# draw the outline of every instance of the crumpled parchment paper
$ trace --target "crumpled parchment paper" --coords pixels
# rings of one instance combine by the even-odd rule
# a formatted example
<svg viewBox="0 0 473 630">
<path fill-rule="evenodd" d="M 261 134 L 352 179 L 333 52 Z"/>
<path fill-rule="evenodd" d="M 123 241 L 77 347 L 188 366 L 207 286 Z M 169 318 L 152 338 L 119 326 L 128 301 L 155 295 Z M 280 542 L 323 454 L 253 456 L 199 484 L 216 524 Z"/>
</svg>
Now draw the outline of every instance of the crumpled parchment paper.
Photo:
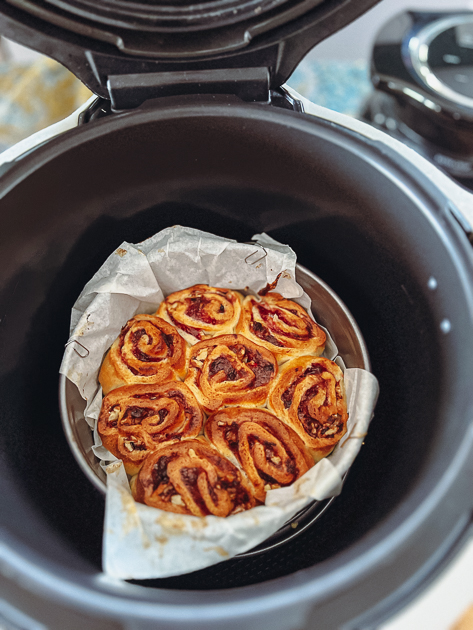
<svg viewBox="0 0 473 630">
<path fill-rule="evenodd" d="M 329 457 L 319 462 L 291 486 L 268 491 L 265 505 L 224 518 L 209 516 L 203 518 L 165 512 L 133 501 L 123 464 L 102 447 L 96 427 L 103 394 L 98 383 L 98 374 L 104 356 L 126 322 L 137 313 L 154 313 L 160 302 L 170 293 L 200 283 L 237 289 L 256 293 L 281 274 L 275 290 L 305 307 L 310 312 L 310 299 L 295 280 L 296 256 L 292 249 L 275 241 L 265 234 L 255 235 L 251 244 L 240 243 L 186 227 L 176 226 L 164 230 L 139 244 L 123 243 L 106 261 L 84 288 L 73 308 L 71 319 L 71 334 L 59 371 L 75 384 L 86 401 L 85 417 L 94 432 L 94 453 L 103 461 L 107 476 L 106 508 L 103 544 L 103 570 L 112 577 L 126 579 L 146 579 L 182 574 L 206 567 L 251 549 L 269 537 L 310 502 L 336 496 L 341 490 L 343 476 L 357 455 L 371 420 L 378 392 L 377 379 L 369 372 L 359 369 L 345 369 L 345 379 L 349 417 L 347 433 Z M 331 359 L 336 357 L 338 350 L 329 336 L 324 355 Z M 74 349 L 74 340 L 88 350 L 79 354 Z"/>
</svg>

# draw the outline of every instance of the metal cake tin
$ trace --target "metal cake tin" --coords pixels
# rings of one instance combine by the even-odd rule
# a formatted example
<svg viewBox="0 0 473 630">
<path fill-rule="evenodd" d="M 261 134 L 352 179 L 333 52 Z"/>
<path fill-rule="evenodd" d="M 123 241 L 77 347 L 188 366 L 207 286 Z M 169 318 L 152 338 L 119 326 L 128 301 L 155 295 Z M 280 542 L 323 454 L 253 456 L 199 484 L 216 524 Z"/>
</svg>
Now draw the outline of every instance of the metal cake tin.
<svg viewBox="0 0 473 630">
<path fill-rule="evenodd" d="M 331 288 L 317 276 L 298 263 L 296 269 L 296 279 L 312 300 L 311 310 L 316 320 L 329 331 L 338 349 L 338 355 L 342 360 L 345 367 L 370 370 L 370 360 L 364 339 L 355 320 L 346 306 Z M 61 374 L 59 381 L 59 401 L 61 417 L 67 440 L 75 458 L 84 473 L 92 484 L 105 495 L 106 489 L 106 475 L 98 459 L 93 451 L 94 435 L 84 416 L 86 401 L 82 398 L 78 389 L 67 377 Z M 316 520 L 328 507 L 334 498 L 321 501 L 314 501 L 302 510 L 282 528 L 255 549 L 240 555 L 247 556 L 262 552 L 268 549 L 282 544 L 302 532 Z M 85 350 L 78 348 L 79 353 Z"/>
</svg>

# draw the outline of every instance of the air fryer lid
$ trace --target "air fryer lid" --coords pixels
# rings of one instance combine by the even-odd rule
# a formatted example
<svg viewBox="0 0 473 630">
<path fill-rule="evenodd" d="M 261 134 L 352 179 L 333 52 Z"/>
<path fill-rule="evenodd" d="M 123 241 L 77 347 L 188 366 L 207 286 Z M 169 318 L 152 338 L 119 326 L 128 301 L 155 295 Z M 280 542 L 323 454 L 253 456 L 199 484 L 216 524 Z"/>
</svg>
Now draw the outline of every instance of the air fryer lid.
<svg viewBox="0 0 473 630">
<path fill-rule="evenodd" d="M 210 70 L 259 69 L 258 79 L 266 89 L 266 98 L 256 98 L 252 93 L 247 100 L 267 100 L 268 89 L 280 87 L 288 78 L 299 61 L 313 46 L 352 21 L 380 0 L 216 0 L 162 0 L 158 2 L 143 0 L 139 3 L 129 0 L 94 2 L 90 0 L 0 0 L 0 30 L 3 35 L 54 58 L 71 70 L 96 94 L 111 99 L 110 77 L 129 77 L 129 84 L 132 75 Z M 199 84 L 195 91 L 205 91 L 205 80 L 200 77 L 193 82 Z M 233 80 L 241 81 L 243 77 L 238 76 Z"/>
</svg>

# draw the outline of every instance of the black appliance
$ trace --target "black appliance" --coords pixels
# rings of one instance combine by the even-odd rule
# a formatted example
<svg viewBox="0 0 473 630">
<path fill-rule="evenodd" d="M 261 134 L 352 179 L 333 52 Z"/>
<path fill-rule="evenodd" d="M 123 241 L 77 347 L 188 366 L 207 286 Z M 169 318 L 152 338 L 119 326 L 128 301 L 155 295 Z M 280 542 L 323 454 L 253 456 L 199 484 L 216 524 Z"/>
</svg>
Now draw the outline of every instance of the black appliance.
<svg viewBox="0 0 473 630">
<path fill-rule="evenodd" d="M 454 178 L 469 188 L 473 188 L 473 13 L 468 11 L 456 12 L 419 12 L 409 11 L 396 16 L 385 25 L 377 36 L 372 53 L 372 80 L 375 90 L 369 101 L 363 114 L 363 118 L 414 148 Z"/>
<path fill-rule="evenodd" d="M 468 233 L 472 231 L 457 202 L 465 191 L 446 185 L 444 175 L 419 157 L 404 156 L 400 145 L 384 134 L 320 116 L 307 115 L 308 105 L 281 86 L 302 56 L 311 47 L 376 3 L 372 0 L 333 0 L 181 3 L 0 0 L 0 31 L 6 36 L 44 52 L 72 69 L 102 99 L 82 115 L 79 127 L 42 143 L 5 165 L 0 185 L 0 483 L 1 491 L 0 583 L 4 599 L 0 612 L 11 626 L 30 628 L 173 629 L 269 628 L 276 630 L 373 628 L 417 595 L 461 548 L 471 531 L 473 451 L 473 258 Z M 68 332 L 70 308 L 81 289 L 105 258 L 124 239 L 136 243 L 168 225 L 187 225 L 244 241 L 261 230 L 294 247 L 300 263 L 324 279 L 338 293 L 353 314 L 365 338 L 381 392 L 369 434 L 340 495 L 317 522 L 287 544 L 257 556 L 233 559 L 194 574 L 159 580 L 123 582 L 107 579 L 100 571 L 103 499 L 75 463 L 63 434 L 57 400 L 58 370 Z"/>
</svg>

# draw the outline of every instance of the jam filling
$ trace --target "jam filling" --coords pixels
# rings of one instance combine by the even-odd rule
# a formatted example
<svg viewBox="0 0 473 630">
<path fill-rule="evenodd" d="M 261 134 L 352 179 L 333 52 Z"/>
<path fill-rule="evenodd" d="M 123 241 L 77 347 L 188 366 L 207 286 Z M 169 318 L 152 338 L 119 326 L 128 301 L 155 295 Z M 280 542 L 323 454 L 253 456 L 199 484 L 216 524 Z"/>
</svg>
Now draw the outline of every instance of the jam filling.
<svg viewBox="0 0 473 630">
<path fill-rule="evenodd" d="M 180 471 L 181 478 L 191 493 L 194 501 L 205 514 L 209 514 L 209 511 L 197 487 L 197 480 L 201 469 L 194 467 L 183 467 Z M 210 488 L 208 483 L 210 495 Z"/>
<path fill-rule="evenodd" d="M 140 329 L 135 331 L 134 331 L 131 337 L 132 343 L 133 344 L 132 351 L 133 355 L 141 362 L 150 362 L 156 360 L 137 347 L 143 335 L 147 335 L 145 329 Z M 152 345 L 152 340 L 151 338 L 147 345 Z"/>
<path fill-rule="evenodd" d="M 239 437 L 238 439 L 239 426 L 236 422 L 232 422 L 232 424 L 224 430 L 224 438 L 229 447 L 234 453 L 238 452 L 239 448 Z"/>
<path fill-rule="evenodd" d="M 169 478 L 167 474 L 167 467 L 169 463 L 175 457 L 171 456 L 161 456 L 155 464 L 152 470 L 151 476 L 152 482 L 153 492 L 162 484 L 169 484 Z"/>
<path fill-rule="evenodd" d="M 248 509 L 246 507 L 250 501 L 250 498 L 247 491 L 241 484 L 238 478 L 234 477 L 233 479 L 222 479 L 220 482 L 221 487 L 228 492 L 229 496 L 233 503 L 234 507 L 243 507 L 244 509 Z"/>
<path fill-rule="evenodd" d="M 196 467 L 183 467 L 180 472 L 182 479 L 186 485 L 191 486 L 196 484 L 199 472 L 199 469 Z"/>
<path fill-rule="evenodd" d="M 222 370 L 225 374 L 227 381 L 234 381 L 241 377 L 241 373 L 233 366 L 227 357 L 219 357 L 210 364 L 209 370 L 209 377 L 212 378 L 216 374 Z"/>
<path fill-rule="evenodd" d="M 143 394 L 136 394 L 132 397 L 141 400 L 153 400 L 164 397 L 171 399 L 176 399 L 181 407 L 183 408 L 186 413 L 194 413 L 194 408 L 188 405 L 186 398 L 180 391 L 176 390 L 169 390 L 164 395 L 150 392 Z"/>
<path fill-rule="evenodd" d="M 288 326 L 294 328 L 294 322 L 289 320 L 285 315 L 284 309 L 278 309 L 277 312 L 271 310 L 260 304 L 256 304 L 257 307 L 262 319 L 270 328 L 276 332 L 280 332 L 278 327 L 272 316 L 272 315 L 277 314 L 279 320 L 280 320 Z M 305 328 L 305 333 L 293 333 L 283 332 L 284 336 L 299 340 L 304 340 L 310 338 L 311 332 L 310 319 Z M 307 319 L 300 314 L 300 319 Z"/>
<path fill-rule="evenodd" d="M 218 497 L 215 491 L 215 489 L 209 481 L 207 478 L 207 486 L 209 494 L 215 506 L 216 505 L 218 504 Z"/>
<path fill-rule="evenodd" d="M 136 406 L 132 406 L 127 408 L 124 414 L 122 419 L 121 424 L 132 425 L 136 425 L 140 424 L 145 419 L 151 416 L 155 415 L 155 411 L 151 408 L 140 407 Z"/>
<path fill-rule="evenodd" d="M 170 313 L 169 315 L 170 319 L 175 327 L 192 336 L 200 340 L 202 339 L 203 335 L 202 331 L 199 330 L 186 325 L 182 323 L 177 321 Z"/>
<path fill-rule="evenodd" d="M 149 335 L 145 329 L 141 328 L 133 332 L 131 336 L 132 346 L 132 353 L 140 362 L 155 362 L 163 359 L 153 356 L 151 356 L 142 351 L 138 346 L 142 337 L 147 334 L 149 340 L 147 344 L 152 348 L 153 344 L 153 338 Z M 172 355 L 174 348 L 174 341 L 173 336 L 160 331 L 164 342 L 168 350 L 167 355 L 168 356 Z"/>
<path fill-rule="evenodd" d="M 160 409 L 158 412 L 158 413 L 160 420 L 158 424 L 161 424 L 169 414 L 169 411 L 166 409 Z"/>
<path fill-rule="evenodd" d="M 269 383 L 274 374 L 274 365 L 264 359 L 260 352 L 251 350 L 239 344 L 238 346 L 232 346 L 228 348 L 238 356 L 239 356 L 243 353 L 243 357 L 240 357 L 252 371 L 255 377 L 255 381 L 253 383 L 253 387 L 258 387 Z"/>
<path fill-rule="evenodd" d="M 258 338 L 271 344 L 278 347 L 284 347 L 284 344 L 280 342 L 277 338 L 272 335 L 268 329 L 259 322 L 252 322 L 250 325 L 250 329 Z"/>
<path fill-rule="evenodd" d="M 164 341 L 166 345 L 172 354 L 174 347 L 174 339 L 172 334 L 167 334 L 163 332 L 161 332 Z"/>
<path fill-rule="evenodd" d="M 282 274 L 282 272 L 280 272 L 272 283 L 268 283 L 264 288 L 258 291 L 258 295 L 263 296 L 264 296 L 271 291 L 276 287 L 280 277 Z"/>
<path fill-rule="evenodd" d="M 286 469 L 286 471 L 294 476 L 298 474 L 298 470 L 295 464 L 292 460 L 288 458 L 285 463 Z"/>
<path fill-rule="evenodd" d="M 266 440 L 262 442 L 258 438 L 258 436 L 252 435 L 249 439 L 250 450 L 256 443 L 260 443 L 263 445 L 266 459 L 274 464 L 271 459 L 275 456 L 274 448 L 277 444 Z M 288 456 L 285 461 L 276 465 L 279 469 L 283 463 L 286 471 L 293 476 L 297 476 L 297 468 L 294 461 Z M 272 484 L 280 483 L 269 475 L 257 469 L 259 476 L 265 481 Z"/>
<path fill-rule="evenodd" d="M 272 448 L 276 446 L 276 443 L 265 440 L 263 442 L 258 435 L 250 435 L 248 438 L 248 442 L 250 449 L 254 449 L 253 448 L 257 442 L 263 445 L 265 450 L 265 455 L 267 459 L 269 459 L 274 456 L 274 448 Z"/>
<path fill-rule="evenodd" d="M 250 366 L 255 376 L 254 387 L 259 387 L 262 385 L 267 385 L 273 376 L 274 372 L 274 365 L 265 361 L 258 365 Z"/>
<path fill-rule="evenodd" d="M 210 299 L 203 296 L 198 296 L 200 297 L 190 298 L 190 304 L 186 309 L 185 313 L 188 317 L 202 322 L 211 325 L 216 325 L 216 320 L 209 315 L 205 310 L 206 306 L 210 303 Z"/>
<path fill-rule="evenodd" d="M 223 463 L 220 456 L 214 456 L 209 455 L 207 458 L 215 467 L 218 473 L 218 479 L 217 483 L 221 488 L 227 492 L 234 506 L 240 505 L 245 506 L 251 501 L 247 491 L 241 485 L 238 477 L 236 477 L 233 467 L 224 465 L 222 469 L 222 463 L 227 464 L 226 459 Z M 204 500 L 197 487 L 197 481 L 202 469 L 198 467 L 183 467 L 180 472 L 181 478 L 190 491 L 195 502 L 205 514 L 210 514 L 209 510 Z M 215 486 L 211 484 L 207 477 L 207 490 L 214 505 L 218 505 L 218 496 L 215 490 Z"/>
<path fill-rule="evenodd" d="M 261 478 L 262 479 L 268 483 L 273 484 L 278 484 L 278 482 L 271 476 L 264 472 L 259 469 L 257 469 L 258 474 Z"/>
<path fill-rule="evenodd" d="M 319 375 L 326 371 L 326 368 L 320 365 L 314 363 L 307 368 L 304 372 L 293 381 L 289 387 L 285 390 L 281 396 L 281 399 L 286 410 L 291 406 L 293 398 L 294 392 L 297 386 L 306 376 L 315 375 Z"/>
<path fill-rule="evenodd" d="M 180 391 L 176 390 L 170 390 L 166 393 L 166 397 L 177 400 L 178 403 L 185 413 L 194 416 L 196 413 L 196 409 L 189 405 L 187 400 L 185 396 Z"/>
<path fill-rule="evenodd" d="M 342 418 L 339 414 L 329 415 L 323 423 L 313 418 L 308 411 L 308 406 L 311 400 L 318 392 L 319 386 L 316 385 L 307 390 L 302 398 L 298 408 L 298 418 L 303 424 L 309 434 L 315 437 L 321 438 L 328 437 L 332 438 L 343 429 L 343 423 Z"/>
</svg>

